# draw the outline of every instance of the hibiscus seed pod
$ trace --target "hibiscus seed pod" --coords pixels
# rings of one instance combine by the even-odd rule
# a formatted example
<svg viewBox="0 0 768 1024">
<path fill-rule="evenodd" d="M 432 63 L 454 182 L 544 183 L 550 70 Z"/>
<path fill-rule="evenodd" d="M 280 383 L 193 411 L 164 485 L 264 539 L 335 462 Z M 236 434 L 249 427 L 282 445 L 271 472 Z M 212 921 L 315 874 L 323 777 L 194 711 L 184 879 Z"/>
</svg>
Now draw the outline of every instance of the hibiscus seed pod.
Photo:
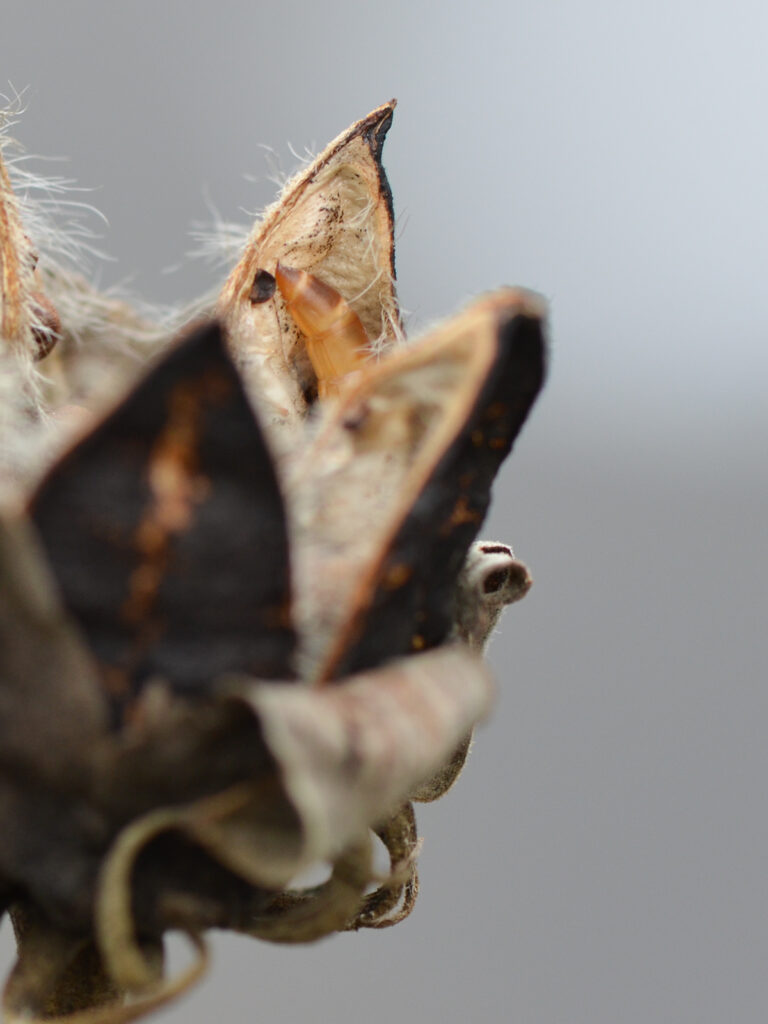
<svg viewBox="0 0 768 1024">
<path fill-rule="evenodd" d="M 14 922 L 20 955 L 2 998 L 6 1017 L 49 1020 L 86 1010 L 79 1024 L 126 1021 L 163 1005 L 199 977 L 208 962 L 201 933 L 214 926 L 277 942 L 306 942 L 336 931 L 390 926 L 410 914 L 418 890 L 416 821 L 411 801 L 441 797 L 461 772 L 474 725 L 488 714 L 493 689 L 481 653 L 502 609 L 526 593 L 532 578 L 507 545 L 477 541 L 497 473 L 525 422 L 545 377 L 544 307 L 536 295 L 508 287 L 489 294 L 415 341 L 406 341 L 395 292 L 392 197 L 380 157 L 395 105 L 392 100 L 351 126 L 293 178 L 251 233 L 214 306 L 202 304 L 182 332 L 170 340 L 156 321 L 43 257 L 37 270 L 5 165 L 0 163 L 0 503 L 0 895 Z M 197 956 L 192 968 L 175 979 L 163 977 L 162 939 L 169 928 L 187 932 Z M 330 864 L 328 880 L 305 890 L 291 887 L 296 874 Z M 392 874 L 380 879 L 371 860 L 375 835 L 387 848 Z"/>
</svg>

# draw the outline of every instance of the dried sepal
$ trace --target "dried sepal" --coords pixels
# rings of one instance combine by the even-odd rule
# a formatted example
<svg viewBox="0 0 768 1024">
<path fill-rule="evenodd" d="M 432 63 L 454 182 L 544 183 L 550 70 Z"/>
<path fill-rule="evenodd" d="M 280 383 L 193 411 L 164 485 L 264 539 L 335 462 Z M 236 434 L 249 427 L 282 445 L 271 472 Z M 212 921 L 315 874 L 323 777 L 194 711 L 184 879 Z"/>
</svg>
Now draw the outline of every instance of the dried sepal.
<svg viewBox="0 0 768 1024">
<path fill-rule="evenodd" d="M 256 686 L 247 697 L 258 716 L 266 745 L 281 769 L 283 786 L 301 824 L 301 843 L 279 863 L 266 866 L 265 881 L 278 881 L 286 870 L 292 874 L 317 861 L 332 858 L 368 828 L 383 821 L 401 805 L 403 795 L 430 776 L 444 762 L 461 738 L 489 709 L 491 690 L 488 670 L 475 655 L 458 644 L 397 661 L 346 680 L 344 686 L 314 689 Z"/>
<path fill-rule="evenodd" d="M 107 707 L 99 688 L 95 667 L 84 645 L 55 599 L 55 586 L 26 524 L 16 521 L 0 522 L 0 745 L 3 751 L 0 778 L 0 892 L 8 886 L 12 901 L 20 887 L 34 895 L 34 900 L 51 919 L 72 928 L 87 927 L 91 905 L 91 885 L 98 867 L 98 845 L 109 840 L 103 821 L 86 798 L 91 775 L 90 750 L 106 731 Z"/>
<path fill-rule="evenodd" d="M 18 950 L 18 959 L 3 991 L 3 1019 L 41 1018 L 45 1015 L 60 1016 L 79 1012 L 95 1002 L 102 1005 L 114 1002 L 119 996 L 118 988 L 105 972 L 98 953 L 89 935 L 73 933 L 71 929 L 54 926 L 36 907 L 16 905 L 11 913 Z"/>
<path fill-rule="evenodd" d="M 102 732 L 106 722 L 106 706 L 99 689 L 94 665 L 84 644 L 58 602 L 54 578 L 31 528 L 22 519 L 0 519 L 0 722 L 3 756 L 7 759 L 18 758 L 28 771 L 59 773 L 71 759 L 72 751 L 82 743 L 89 743 Z M 34 700 L 30 699 L 30 683 L 33 679 Z"/>
<path fill-rule="evenodd" d="M 471 730 L 463 739 L 436 773 L 413 789 L 410 793 L 410 799 L 416 802 L 432 802 L 442 797 L 456 782 L 464 767 L 472 745 L 473 733 Z"/>
<path fill-rule="evenodd" d="M 236 701 L 251 710 L 276 769 L 231 792 L 190 805 L 173 819 L 173 824 L 225 868 L 255 886 L 282 890 L 296 874 L 316 863 L 335 860 L 395 811 L 403 796 L 436 771 L 469 728 L 488 712 L 490 697 L 489 672 L 475 655 L 458 645 L 403 660 L 347 680 L 343 687 L 312 689 L 263 683 L 233 685 L 240 694 Z"/>
<path fill-rule="evenodd" d="M 195 957 L 192 964 L 177 975 L 163 980 L 159 972 L 163 957 L 161 947 L 152 943 L 144 943 L 145 954 L 158 966 L 156 982 L 128 1001 L 127 994 L 109 974 L 99 951 L 90 937 L 74 934 L 68 929 L 56 927 L 32 910 L 14 913 L 14 926 L 18 947 L 18 958 L 2 993 L 2 1013 L 5 1024 L 42 1024 L 53 1019 L 62 1024 L 126 1024 L 166 1005 L 200 980 L 208 968 L 209 958 L 205 945 L 199 936 L 190 936 Z"/>
<path fill-rule="evenodd" d="M 453 635 L 478 651 L 484 649 L 505 606 L 523 598 L 530 588 L 532 581 L 527 567 L 515 557 L 509 546 L 493 541 L 478 541 L 471 545 L 458 578 L 455 591 Z M 469 733 L 454 751 L 449 759 L 436 774 L 411 792 L 411 799 L 420 802 L 431 802 L 443 796 L 455 783 L 463 769 L 472 745 L 472 733 Z"/>
<path fill-rule="evenodd" d="M 309 394 L 315 386 L 315 375 L 305 350 L 303 335 L 278 291 L 265 296 L 260 284 L 265 272 L 274 278 L 278 261 L 298 270 L 308 270 L 341 294 L 355 312 L 378 352 L 387 349 L 399 335 L 400 318 L 394 288 L 394 248 L 392 198 L 381 162 L 381 151 L 395 105 L 393 101 L 383 105 L 340 135 L 306 168 L 287 183 L 278 201 L 268 209 L 249 240 L 243 257 L 232 272 L 220 296 L 216 311 L 224 319 L 239 366 L 269 425 L 275 423 L 284 428 L 305 416 Z"/>
<path fill-rule="evenodd" d="M 417 856 L 420 846 L 413 807 L 409 802 L 372 830 L 386 847 L 390 860 L 390 873 L 379 879 L 373 869 L 370 836 L 354 844 L 335 859 L 330 877 L 322 884 L 305 889 L 283 890 L 242 930 L 252 936 L 274 942 L 295 944 L 314 941 L 334 931 L 354 931 L 366 928 L 377 929 L 394 926 L 411 913 L 418 894 Z M 367 892 L 372 881 L 379 881 L 378 887 L 373 892 Z"/>
<path fill-rule="evenodd" d="M 251 710 L 276 770 L 188 805 L 152 811 L 130 823 L 113 844 L 100 878 L 96 907 L 96 939 L 109 974 L 122 988 L 141 991 L 155 983 L 156 975 L 139 946 L 133 914 L 136 865 L 142 852 L 162 833 L 171 832 L 185 836 L 225 869 L 259 889 L 283 890 L 295 874 L 318 862 L 332 861 L 335 869 L 326 885 L 301 893 L 284 892 L 260 909 L 254 900 L 251 916 L 227 921 L 227 926 L 277 941 L 307 941 L 341 927 L 379 927 L 409 912 L 415 897 L 415 823 L 408 807 L 391 818 L 399 797 L 435 772 L 462 734 L 487 712 L 490 690 L 487 671 L 471 652 L 458 645 L 412 658 L 348 680 L 343 687 L 312 690 L 263 684 L 237 684 L 237 703 Z M 372 827 L 381 835 L 391 853 L 394 877 L 379 893 L 365 899 L 366 885 L 373 880 L 366 837 Z"/>
<path fill-rule="evenodd" d="M 374 830 L 387 849 L 390 861 L 390 873 L 373 892 L 368 895 L 355 916 L 347 925 L 347 930 L 358 930 L 362 928 L 373 928 L 378 929 L 393 926 L 406 918 L 414 907 L 419 888 L 417 862 L 420 844 L 414 810 L 410 800 L 384 821 L 378 824 Z"/>
</svg>

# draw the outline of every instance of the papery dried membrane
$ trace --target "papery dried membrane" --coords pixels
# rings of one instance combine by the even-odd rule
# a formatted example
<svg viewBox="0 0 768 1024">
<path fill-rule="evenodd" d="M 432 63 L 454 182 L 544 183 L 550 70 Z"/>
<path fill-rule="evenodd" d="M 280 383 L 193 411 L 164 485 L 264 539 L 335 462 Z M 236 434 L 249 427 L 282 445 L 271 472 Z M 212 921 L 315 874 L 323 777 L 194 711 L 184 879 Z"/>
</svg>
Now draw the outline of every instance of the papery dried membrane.
<svg viewBox="0 0 768 1024">
<path fill-rule="evenodd" d="M 490 710 L 491 688 L 489 670 L 475 654 L 458 644 L 390 663 L 386 667 L 349 678 L 342 687 L 311 689 L 258 683 L 242 691 L 242 699 L 255 712 L 267 749 L 276 763 L 279 789 L 257 787 L 252 801 L 218 821 L 211 820 L 210 807 L 204 809 L 209 818 L 198 827 L 190 818 L 189 832 L 230 869 L 257 885 L 281 888 L 305 867 L 333 857 L 394 811 L 411 790 L 428 778 L 444 763 L 465 734 Z"/>
</svg>

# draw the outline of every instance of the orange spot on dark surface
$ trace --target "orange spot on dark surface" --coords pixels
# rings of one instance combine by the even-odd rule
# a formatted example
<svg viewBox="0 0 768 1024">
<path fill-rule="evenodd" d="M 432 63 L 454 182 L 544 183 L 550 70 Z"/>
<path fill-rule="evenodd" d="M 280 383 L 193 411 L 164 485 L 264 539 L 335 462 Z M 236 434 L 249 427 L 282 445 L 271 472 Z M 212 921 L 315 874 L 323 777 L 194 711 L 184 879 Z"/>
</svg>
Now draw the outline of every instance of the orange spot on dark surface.
<svg viewBox="0 0 768 1024">
<path fill-rule="evenodd" d="M 169 392 L 166 424 L 151 451 L 147 469 L 151 498 L 135 531 L 134 545 L 142 560 L 129 577 L 129 594 L 120 612 L 126 622 L 138 624 L 150 616 L 166 571 L 173 536 L 188 529 L 192 524 L 195 506 L 205 500 L 210 488 L 210 481 L 198 471 L 198 447 L 205 407 L 224 400 L 230 383 L 214 374 L 196 380 L 180 383 Z"/>
<path fill-rule="evenodd" d="M 498 419 L 508 414 L 509 412 L 509 407 L 506 403 L 499 401 L 490 404 L 487 409 L 485 414 L 487 419 L 492 420 Z"/>
<path fill-rule="evenodd" d="M 387 589 L 392 590 L 397 589 L 404 585 L 411 577 L 412 573 L 412 568 L 404 563 L 399 563 L 390 567 L 386 572 L 382 581 L 382 585 Z"/>
<path fill-rule="evenodd" d="M 470 507 L 466 498 L 461 496 L 455 504 L 451 515 L 450 522 L 452 526 L 457 526 L 466 523 L 479 523 L 483 520 L 480 512 Z"/>
</svg>

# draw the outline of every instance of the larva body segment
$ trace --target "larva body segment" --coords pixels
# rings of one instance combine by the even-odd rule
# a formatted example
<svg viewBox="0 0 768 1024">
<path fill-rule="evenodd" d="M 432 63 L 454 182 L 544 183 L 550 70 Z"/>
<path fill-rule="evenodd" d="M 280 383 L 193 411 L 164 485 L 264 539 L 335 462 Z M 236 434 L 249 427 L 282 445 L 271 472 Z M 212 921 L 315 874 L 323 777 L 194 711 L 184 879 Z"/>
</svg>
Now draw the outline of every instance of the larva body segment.
<svg viewBox="0 0 768 1024">
<path fill-rule="evenodd" d="M 341 380 L 348 374 L 360 369 L 367 358 L 369 340 L 361 320 L 339 292 L 310 273 L 285 266 L 278 262 L 275 273 L 277 285 L 291 315 L 306 338 L 307 351 L 318 380 L 318 393 L 321 398 L 338 392 Z"/>
</svg>

